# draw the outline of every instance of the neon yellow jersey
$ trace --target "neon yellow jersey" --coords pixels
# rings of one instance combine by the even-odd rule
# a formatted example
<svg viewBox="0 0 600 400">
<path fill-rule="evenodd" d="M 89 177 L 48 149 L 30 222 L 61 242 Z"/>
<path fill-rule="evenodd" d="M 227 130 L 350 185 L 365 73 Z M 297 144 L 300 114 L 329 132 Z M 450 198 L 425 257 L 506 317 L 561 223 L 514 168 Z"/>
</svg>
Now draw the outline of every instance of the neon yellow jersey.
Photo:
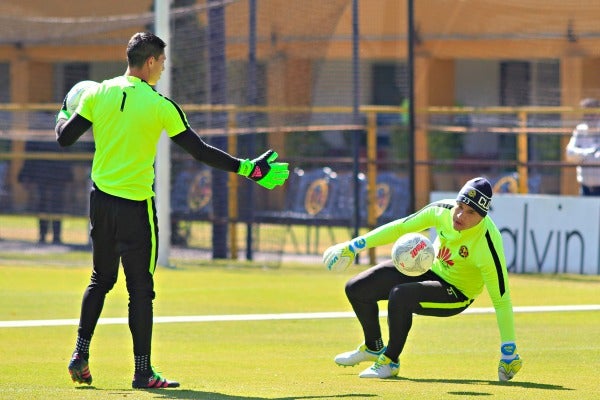
<svg viewBox="0 0 600 400">
<path fill-rule="evenodd" d="M 515 341 L 513 313 L 505 258 L 501 234 L 491 218 L 487 216 L 477 225 L 467 230 L 459 231 L 454 230 L 452 222 L 452 209 L 457 202 L 453 198 L 432 203 L 412 215 L 390 222 L 362 236 L 366 241 L 366 249 L 391 243 L 404 234 L 412 232 L 420 232 L 434 227 L 437 235 L 434 245 L 438 253 L 431 270 L 443 279 L 457 288 L 470 299 L 474 299 L 482 292 L 484 284 L 494 305 L 502 341 Z"/>
<path fill-rule="evenodd" d="M 100 190 L 115 196 L 133 200 L 143 200 L 154 196 L 153 186 L 154 180 L 154 163 L 159 139 L 163 129 L 170 138 L 184 131 L 189 127 L 186 116 L 177 104 L 157 92 L 148 84 L 137 77 L 129 76 L 120 76 L 102 82 L 96 90 L 89 91 L 81 100 L 76 112 L 83 117 L 92 122 L 95 150 L 91 176 L 93 181 Z"/>
</svg>

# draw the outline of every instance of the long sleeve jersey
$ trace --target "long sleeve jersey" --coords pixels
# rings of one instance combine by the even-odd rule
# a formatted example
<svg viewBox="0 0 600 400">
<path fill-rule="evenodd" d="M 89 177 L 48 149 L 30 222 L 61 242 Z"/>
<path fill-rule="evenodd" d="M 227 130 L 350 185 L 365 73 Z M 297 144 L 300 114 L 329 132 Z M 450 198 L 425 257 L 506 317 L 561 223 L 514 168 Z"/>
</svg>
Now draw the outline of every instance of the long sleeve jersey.
<svg viewBox="0 0 600 400">
<path fill-rule="evenodd" d="M 452 209 L 456 203 L 453 198 L 432 203 L 412 215 L 396 220 L 377 228 L 362 236 L 365 241 L 366 249 L 392 243 L 398 238 L 406 233 L 423 231 L 432 228 L 436 230 L 437 236 L 434 245 L 438 252 L 431 269 L 440 277 L 457 288 L 470 299 L 475 299 L 482 291 L 485 284 L 494 307 L 502 342 L 515 341 L 514 319 L 504 252 L 501 235 L 491 218 L 487 216 L 477 225 L 469 229 L 461 231 L 454 230 L 452 220 Z"/>
<path fill-rule="evenodd" d="M 241 160 L 215 147 L 208 145 L 190 128 L 185 113 L 175 102 L 160 94 L 144 81 L 134 76 L 120 76 L 115 78 L 101 82 L 97 88 L 87 91 L 81 100 L 72 118 L 67 121 L 59 120 L 56 125 L 57 141 L 62 146 L 71 145 L 89 128 L 93 125 L 95 148 L 91 177 L 95 185 L 101 190 L 112 195 L 133 200 L 143 200 L 154 196 L 154 165 L 158 142 L 163 130 L 177 144 L 183 148 L 196 159 L 218 169 L 230 172 L 238 172 Z"/>
</svg>

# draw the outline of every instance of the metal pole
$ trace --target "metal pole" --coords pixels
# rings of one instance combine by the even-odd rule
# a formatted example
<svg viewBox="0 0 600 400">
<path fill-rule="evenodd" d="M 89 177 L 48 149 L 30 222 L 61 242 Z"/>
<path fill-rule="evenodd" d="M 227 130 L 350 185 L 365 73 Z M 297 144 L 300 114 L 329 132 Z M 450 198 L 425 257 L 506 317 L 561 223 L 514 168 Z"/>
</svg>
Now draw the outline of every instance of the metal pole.
<svg viewBox="0 0 600 400">
<path fill-rule="evenodd" d="M 248 105 L 257 105 L 257 99 L 256 64 L 256 5 L 256 0 L 249 0 L 249 33 L 248 56 L 248 90 L 247 97 Z M 255 185 L 249 185 L 248 204 L 249 220 L 247 224 L 246 251 L 246 256 L 247 260 L 253 260 L 253 221 L 254 217 Z M 253 133 L 248 139 L 248 153 L 251 157 L 255 152 L 255 137 Z M 253 112 L 248 115 L 248 128 L 254 127 L 255 123 L 255 114 Z"/>
<path fill-rule="evenodd" d="M 408 19 L 407 23 L 408 29 L 407 39 L 408 51 L 407 61 L 408 89 L 408 150 L 409 200 L 409 212 L 415 211 L 415 157 L 415 118 L 414 71 L 414 9 L 413 0 L 408 0 L 407 3 L 408 8 L 407 13 Z"/>
<path fill-rule="evenodd" d="M 164 266 L 169 266 L 171 229 L 170 212 L 171 207 L 170 202 L 171 183 L 170 178 L 171 159 L 170 158 L 170 140 L 164 131 L 159 140 L 156 159 L 156 202 L 159 234 L 158 253 L 157 264 Z M 171 88 L 171 68 L 169 64 L 170 57 L 169 52 L 170 46 L 170 6 L 171 0 L 155 0 L 155 23 L 156 35 L 166 42 L 165 54 L 168 61 L 159 81 L 156 86 L 158 91 L 165 96 L 170 96 Z"/>
<path fill-rule="evenodd" d="M 225 18 L 225 4 L 219 0 L 209 0 L 208 20 L 209 28 L 209 60 L 210 82 L 210 104 L 215 105 L 226 105 L 226 89 Z M 213 212 L 215 219 L 212 226 L 212 233 L 213 259 L 227 259 L 228 217 L 228 173 L 213 168 L 212 173 Z M 226 129 L 227 125 L 227 114 L 220 111 L 211 111 L 210 127 Z M 227 149 L 227 139 L 224 135 L 212 139 L 212 143 L 216 148 Z"/>
<path fill-rule="evenodd" d="M 359 60 L 359 17 L 358 0 L 353 0 L 352 5 L 352 61 L 353 83 L 353 122 L 356 126 L 360 123 L 359 106 L 360 99 Z M 353 218 L 354 226 L 354 237 L 359 236 L 360 220 L 360 199 L 359 162 L 359 156 L 360 136 L 363 131 L 355 130 L 353 136 L 353 178 L 354 214 Z"/>
</svg>

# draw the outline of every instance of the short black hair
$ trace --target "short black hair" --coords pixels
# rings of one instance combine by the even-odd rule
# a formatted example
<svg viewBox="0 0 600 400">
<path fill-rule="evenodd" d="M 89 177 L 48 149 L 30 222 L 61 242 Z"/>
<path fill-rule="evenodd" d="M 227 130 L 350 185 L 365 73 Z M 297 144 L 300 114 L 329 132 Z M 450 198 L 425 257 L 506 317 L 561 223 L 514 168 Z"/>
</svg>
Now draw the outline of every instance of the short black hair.
<svg viewBox="0 0 600 400">
<path fill-rule="evenodd" d="M 126 52 L 127 54 L 128 65 L 132 67 L 141 67 L 150 56 L 157 58 L 163 54 L 166 43 L 157 36 L 149 32 L 138 32 L 132 36 L 128 43 Z"/>
</svg>

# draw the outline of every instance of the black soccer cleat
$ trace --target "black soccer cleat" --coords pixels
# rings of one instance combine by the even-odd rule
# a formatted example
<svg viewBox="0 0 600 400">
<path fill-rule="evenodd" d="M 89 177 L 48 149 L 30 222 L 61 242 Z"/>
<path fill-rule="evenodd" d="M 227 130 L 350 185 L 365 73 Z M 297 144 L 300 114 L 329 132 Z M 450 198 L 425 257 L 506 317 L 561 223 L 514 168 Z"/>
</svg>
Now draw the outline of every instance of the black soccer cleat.
<svg viewBox="0 0 600 400">
<path fill-rule="evenodd" d="M 135 389 L 143 389 L 166 388 L 175 388 L 180 386 L 179 382 L 174 381 L 170 381 L 164 378 L 152 368 L 152 369 L 146 372 L 135 373 L 132 383 L 132 387 Z"/>
<path fill-rule="evenodd" d="M 89 368 L 88 359 L 89 356 L 82 355 L 77 352 L 74 352 L 71 359 L 69 363 L 68 370 L 73 382 L 90 385 L 92 382 L 92 376 Z"/>
</svg>

